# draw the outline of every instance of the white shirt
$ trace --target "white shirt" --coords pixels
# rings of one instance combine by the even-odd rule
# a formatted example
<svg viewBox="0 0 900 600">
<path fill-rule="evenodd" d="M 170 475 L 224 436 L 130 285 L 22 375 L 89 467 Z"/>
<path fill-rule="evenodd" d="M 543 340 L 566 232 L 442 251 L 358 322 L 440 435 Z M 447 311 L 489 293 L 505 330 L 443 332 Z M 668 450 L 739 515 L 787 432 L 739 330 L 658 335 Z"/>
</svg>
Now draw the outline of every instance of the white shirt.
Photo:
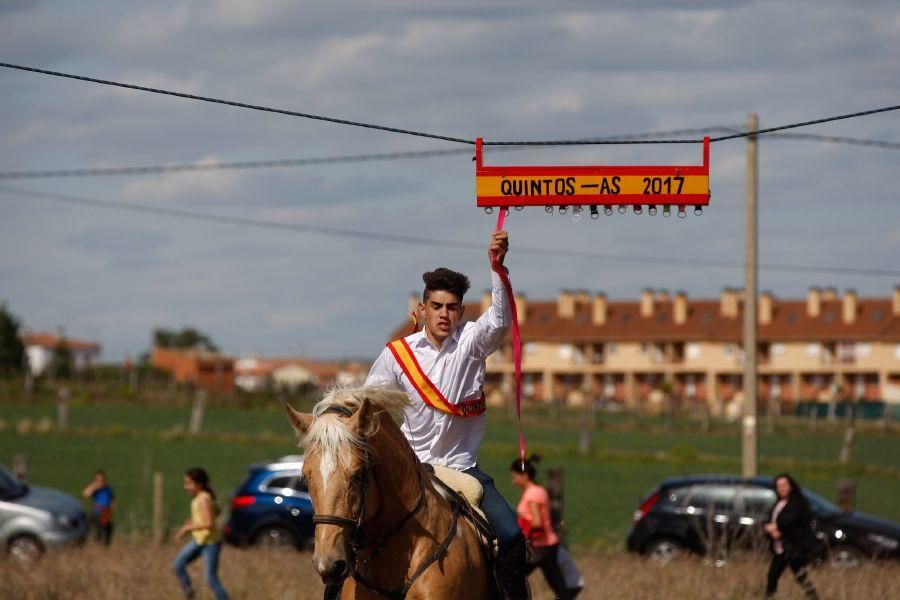
<svg viewBox="0 0 900 600">
<path fill-rule="evenodd" d="M 441 392 L 450 404 L 456 404 L 478 398 L 482 393 L 486 357 L 499 348 L 511 323 L 511 315 L 504 287 L 498 275 L 492 271 L 492 306 L 475 321 L 462 324 L 447 338 L 439 350 L 422 330 L 405 338 L 422 370 Z M 486 414 L 463 418 L 444 413 L 427 405 L 409 381 L 389 349 L 385 348 L 373 365 L 364 385 L 396 387 L 406 392 L 412 401 L 404 411 L 404 420 L 401 429 L 421 462 L 463 470 L 475 467 L 486 424 Z"/>
<path fill-rule="evenodd" d="M 772 513 L 771 523 L 777 526 L 777 518 L 787 503 L 787 499 L 781 499 L 776 504 Z M 773 549 L 775 553 L 780 555 L 784 552 L 781 538 L 774 540 Z"/>
</svg>

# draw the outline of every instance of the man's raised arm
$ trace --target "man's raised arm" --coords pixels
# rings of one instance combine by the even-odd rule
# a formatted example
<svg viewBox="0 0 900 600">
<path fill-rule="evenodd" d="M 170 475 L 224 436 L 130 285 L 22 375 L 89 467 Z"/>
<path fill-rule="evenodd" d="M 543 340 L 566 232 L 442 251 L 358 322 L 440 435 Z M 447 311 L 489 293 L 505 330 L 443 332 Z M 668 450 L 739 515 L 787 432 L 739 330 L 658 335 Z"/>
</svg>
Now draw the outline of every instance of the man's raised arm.
<svg viewBox="0 0 900 600">
<path fill-rule="evenodd" d="M 511 323 L 511 310 L 504 285 L 498 274 L 492 269 L 491 273 L 492 289 L 492 303 L 488 310 L 478 318 L 475 324 L 475 349 L 481 356 L 485 357 L 497 350 L 502 343 Z M 495 255 L 501 269 L 509 248 L 508 235 L 506 231 L 495 231 L 492 236 L 488 251 L 488 255 L 492 266 Z"/>
</svg>

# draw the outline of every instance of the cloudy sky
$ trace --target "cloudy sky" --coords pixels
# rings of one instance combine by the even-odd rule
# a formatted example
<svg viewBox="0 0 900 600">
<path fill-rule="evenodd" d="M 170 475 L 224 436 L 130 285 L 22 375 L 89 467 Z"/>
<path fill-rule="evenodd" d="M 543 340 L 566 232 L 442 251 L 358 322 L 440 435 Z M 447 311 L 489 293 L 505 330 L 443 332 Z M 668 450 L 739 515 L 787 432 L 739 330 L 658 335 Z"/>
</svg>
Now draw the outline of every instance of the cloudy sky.
<svg viewBox="0 0 900 600">
<path fill-rule="evenodd" d="M 713 2 L 666 0 L 603 2 L 458 1 L 301 2 L 289 0 L 162 2 L 0 0 L 0 61 L 342 118 L 461 137 L 499 140 L 566 139 L 713 126 L 744 127 L 749 112 L 757 112 L 763 127 L 900 103 L 900 5 L 896 2 Z M 423 159 L 301 167 L 106 177 L 2 180 L 0 192 L 0 299 L 33 330 L 64 328 L 70 336 L 99 340 L 109 361 L 146 350 L 153 327 L 195 326 L 207 332 L 230 354 L 374 357 L 403 314 L 423 270 L 445 265 L 469 273 L 476 296 L 489 285 L 489 269 L 485 250 L 370 240 L 123 211 L 21 193 L 17 190 L 247 219 L 486 244 L 495 220 L 474 206 L 471 156 L 462 154 Z M 459 148 L 453 144 L 0 69 L 0 172 L 299 158 Z M 741 268 L 640 262 L 628 257 L 707 259 L 739 264 L 743 256 L 745 140 L 712 145 L 712 203 L 702 216 L 683 219 L 631 215 L 579 221 L 533 209 L 511 215 L 509 265 L 514 286 L 532 299 L 552 298 L 561 287 L 604 291 L 613 298 L 634 298 L 645 285 L 709 298 L 744 281 Z M 760 143 L 760 261 L 770 265 L 900 269 L 900 151 L 767 138 Z M 488 164 L 699 164 L 698 146 L 567 147 L 487 154 Z M 760 286 L 782 297 L 800 296 L 811 285 L 855 288 L 864 296 L 887 296 L 900 277 L 762 269 Z M 900 111 L 803 129 L 807 132 L 900 142 Z M 543 248 L 598 253 L 596 257 L 558 257 L 532 251 Z"/>
</svg>

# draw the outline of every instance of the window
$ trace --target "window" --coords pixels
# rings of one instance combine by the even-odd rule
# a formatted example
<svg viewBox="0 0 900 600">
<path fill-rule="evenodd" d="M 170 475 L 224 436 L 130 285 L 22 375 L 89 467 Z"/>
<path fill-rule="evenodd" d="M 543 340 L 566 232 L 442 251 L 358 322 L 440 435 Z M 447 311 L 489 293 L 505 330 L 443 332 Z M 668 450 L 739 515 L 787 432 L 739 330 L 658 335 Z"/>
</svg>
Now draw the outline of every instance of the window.
<svg viewBox="0 0 900 600">
<path fill-rule="evenodd" d="M 277 477 L 270 480 L 266 485 L 266 487 L 271 488 L 287 488 L 289 485 L 290 477 Z"/>
<path fill-rule="evenodd" d="M 743 511 L 746 516 L 756 519 L 765 518 L 768 514 L 775 502 L 776 498 L 775 492 L 770 489 L 759 487 L 746 487 L 741 489 L 740 496 L 743 503 Z"/>
<path fill-rule="evenodd" d="M 688 487 L 671 488 L 665 495 L 660 497 L 659 502 L 660 506 L 668 506 L 679 507 L 684 505 L 685 499 L 688 495 L 690 488 Z"/>
<path fill-rule="evenodd" d="M 733 513 L 735 509 L 736 490 L 733 486 L 725 485 L 699 485 L 691 487 L 682 504 L 689 514 L 697 514 L 711 510 L 716 513 Z"/>
<path fill-rule="evenodd" d="M 5 500 L 10 500 L 24 495 L 26 488 L 21 484 L 7 471 L 0 466 L 0 499 Z"/>
<path fill-rule="evenodd" d="M 306 483 L 302 476 L 278 476 L 269 480 L 264 486 L 266 490 L 275 493 L 280 493 L 286 495 L 292 495 L 293 491 L 305 493 L 309 491 Z"/>
</svg>

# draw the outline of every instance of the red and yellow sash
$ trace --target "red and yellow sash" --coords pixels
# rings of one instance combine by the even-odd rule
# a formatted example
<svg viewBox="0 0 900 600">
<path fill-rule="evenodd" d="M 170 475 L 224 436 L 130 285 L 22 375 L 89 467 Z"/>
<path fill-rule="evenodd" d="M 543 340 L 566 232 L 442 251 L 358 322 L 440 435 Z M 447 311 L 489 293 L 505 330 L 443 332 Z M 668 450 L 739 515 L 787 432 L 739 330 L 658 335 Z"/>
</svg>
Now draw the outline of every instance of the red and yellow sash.
<svg viewBox="0 0 900 600">
<path fill-rule="evenodd" d="M 412 350 L 404 338 L 391 342 L 387 345 L 403 371 L 424 402 L 430 407 L 450 415 L 461 417 L 469 417 L 483 414 L 486 410 L 486 405 L 483 394 L 480 398 L 457 404 L 450 403 L 424 372 L 416 359 Z"/>
</svg>

